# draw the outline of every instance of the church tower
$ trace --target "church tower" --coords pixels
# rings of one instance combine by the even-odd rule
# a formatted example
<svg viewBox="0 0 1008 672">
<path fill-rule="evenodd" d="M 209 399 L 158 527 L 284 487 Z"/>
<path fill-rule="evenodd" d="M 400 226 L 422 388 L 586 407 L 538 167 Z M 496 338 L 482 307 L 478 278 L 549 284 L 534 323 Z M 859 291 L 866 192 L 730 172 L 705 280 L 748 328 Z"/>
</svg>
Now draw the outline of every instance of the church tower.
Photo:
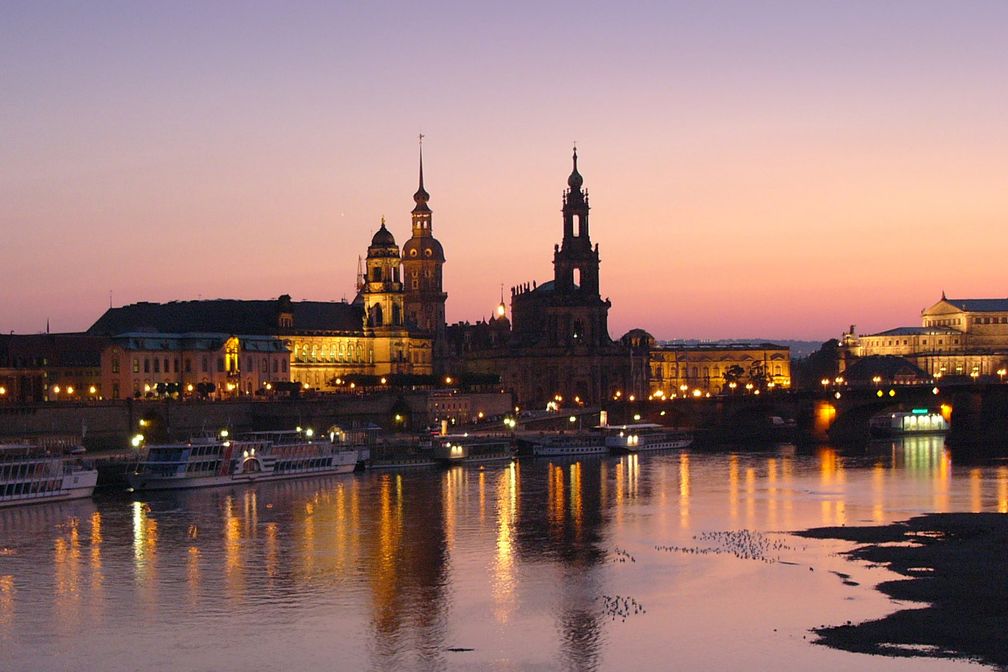
<svg viewBox="0 0 1008 672">
<path fill-rule="evenodd" d="M 578 158 L 575 147 L 573 155 L 573 169 L 568 179 L 568 189 L 563 196 L 563 236 L 562 243 L 554 249 L 555 289 L 560 294 L 580 297 L 584 300 L 599 299 L 599 271 L 600 259 L 597 245 L 593 248 L 589 234 L 589 202 L 587 190 L 582 190 L 583 178 L 578 171 L 577 162 Z"/>
<path fill-rule="evenodd" d="M 362 290 L 365 308 L 365 330 L 374 333 L 387 333 L 391 330 L 404 330 L 403 292 L 400 277 L 400 260 L 399 249 L 392 234 L 386 227 L 383 217 L 380 229 L 374 234 L 365 263 L 365 273 Z"/>
<path fill-rule="evenodd" d="M 576 146 L 573 152 L 573 169 L 567 181 L 568 188 L 563 195 L 563 239 L 554 249 L 554 275 L 552 308 L 547 322 L 548 337 L 551 343 L 592 348 L 607 346 L 611 341 L 608 332 L 607 317 L 610 304 L 608 300 L 603 301 L 599 292 L 599 276 L 600 258 L 597 244 L 593 246 L 589 234 L 589 200 L 587 190 L 583 189 L 583 178 L 578 170 Z"/>
<path fill-rule="evenodd" d="M 445 259 L 442 245 L 432 234 L 432 212 L 428 205 L 429 195 L 424 186 L 422 155 L 422 135 L 420 135 L 419 187 L 414 196 L 415 206 L 411 212 L 412 236 L 403 246 L 402 256 L 405 320 L 413 327 L 431 337 L 435 372 L 441 373 L 440 366 L 446 359 L 445 332 L 446 328 L 445 307 L 447 295 L 443 290 L 442 269 Z"/>
</svg>

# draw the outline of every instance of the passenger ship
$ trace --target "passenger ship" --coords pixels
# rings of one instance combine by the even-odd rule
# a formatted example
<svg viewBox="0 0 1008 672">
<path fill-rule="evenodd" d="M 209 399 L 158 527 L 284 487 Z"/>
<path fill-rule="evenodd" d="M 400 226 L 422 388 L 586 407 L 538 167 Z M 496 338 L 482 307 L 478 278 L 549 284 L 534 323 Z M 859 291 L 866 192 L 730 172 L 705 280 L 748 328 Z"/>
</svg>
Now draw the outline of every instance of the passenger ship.
<svg viewBox="0 0 1008 672">
<path fill-rule="evenodd" d="M 0 445 L 0 507 L 90 497 L 96 485 L 98 473 L 96 469 L 86 467 L 81 461 L 50 453 L 38 446 L 17 444 Z"/>
<path fill-rule="evenodd" d="M 609 449 L 606 444 L 605 436 L 597 429 L 593 431 L 565 432 L 523 437 L 522 443 L 526 445 L 533 456 L 540 457 L 552 457 L 586 455 L 607 453 Z"/>
<path fill-rule="evenodd" d="M 693 440 L 692 436 L 687 432 L 649 423 L 642 423 L 608 427 L 605 441 L 608 448 L 616 452 L 632 452 L 679 449 L 686 448 L 692 444 Z"/>
<path fill-rule="evenodd" d="M 358 459 L 358 451 L 355 447 L 329 440 L 312 440 L 299 431 L 253 432 L 236 439 L 197 438 L 186 442 L 149 446 L 145 457 L 126 478 L 133 490 L 164 490 L 202 487 L 348 473 L 355 469 Z"/>
</svg>

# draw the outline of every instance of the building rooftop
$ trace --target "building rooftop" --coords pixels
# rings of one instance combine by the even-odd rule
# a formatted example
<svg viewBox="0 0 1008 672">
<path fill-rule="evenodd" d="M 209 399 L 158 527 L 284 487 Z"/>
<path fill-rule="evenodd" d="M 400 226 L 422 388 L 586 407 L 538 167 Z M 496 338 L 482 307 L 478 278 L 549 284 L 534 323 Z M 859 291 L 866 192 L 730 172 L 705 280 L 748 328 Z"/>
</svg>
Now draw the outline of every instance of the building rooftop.
<svg viewBox="0 0 1008 672">
<path fill-rule="evenodd" d="M 281 302 L 277 300 L 247 300 L 215 299 L 192 301 L 175 301 L 167 303 L 142 302 L 107 310 L 87 332 L 91 336 L 113 336 L 131 332 L 242 334 L 273 334 L 278 332 Z M 363 319 L 363 308 L 343 302 L 299 301 L 286 304 L 293 316 L 293 323 L 288 330 L 295 332 L 353 332 L 362 331 Z"/>
<path fill-rule="evenodd" d="M 923 335 L 962 334 L 962 332 L 951 327 L 939 326 L 928 327 L 904 326 L 872 334 L 866 334 L 862 336 L 867 337 L 900 336 Z"/>
<path fill-rule="evenodd" d="M 1008 298 L 1002 299 L 998 298 L 976 299 L 950 299 L 946 298 L 945 301 L 966 312 L 1008 312 Z"/>
</svg>

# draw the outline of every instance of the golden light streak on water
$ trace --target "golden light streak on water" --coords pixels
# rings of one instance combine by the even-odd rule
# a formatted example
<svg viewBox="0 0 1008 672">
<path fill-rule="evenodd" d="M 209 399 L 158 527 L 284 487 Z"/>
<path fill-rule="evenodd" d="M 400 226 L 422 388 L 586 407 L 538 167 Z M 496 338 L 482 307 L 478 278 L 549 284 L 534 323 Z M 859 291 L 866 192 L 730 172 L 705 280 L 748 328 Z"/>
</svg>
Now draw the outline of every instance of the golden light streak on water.
<svg viewBox="0 0 1008 672">
<path fill-rule="evenodd" d="M 266 574 L 269 579 L 271 584 L 278 577 L 279 563 L 278 532 L 278 526 L 276 522 L 271 522 L 266 524 L 264 529 L 265 539 L 264 545 L 265 555 L 265 566 Z"/>
<path fill-rule="evenodd" d="M 201 553 L 199 547 L 192 545 L 187 548 L 186 573 L 186 581 L 188 589 L 189 601 L 192 608 L 197 608 L 201 589 Z"/>
<path fill-rule="evenodd" d="M 570 511 L 575 529 L 575 538 L 580 541 L 582 537 L 583 512 L 582 501 L 583 496 L 581 474 L 581 462 L 580 461 L 569 464 L 570 483 Z"/>
<path fill-rule="evenodd" d="M 881 523 L 885 521 L 885 480 L 886 470 L 883 464 L 880 462 L 874 465 L 872 469 L 871 481 L 872 499 L 872 518 L 874 522 Z"/>
<path fill-rule="evenodd" d="M 737 454 L 733 454 L 729 456 L 729 516 L 733 525 L 737 523 L 739 516 L 739 489 L 740 485 L 739 472 L 739 458 Z"/>
<path fill-rule="evenodd" d="M 91 597 L 90 601 L 92 617 L 96 619 L 100 618 L 104 611 L 104 574 L 102 560 L 102 545 L 103 541 L 101 512 L 95 510 L 90 517 L 89 546 L 90 587 Z"/>
<path fill-rule="evenodd" d="M 1008 513 L 1008 467 L 998 467 L 997 472 L 997 510 L 1001 513 Z"/>
<path fill-rule="evenodd" d="M 781 466 L 783 490 L 783 527 L 790 530 L 794 525 L 794 457 L 789 455 L 782 458 L 781 462 Z"/>
<path fill-rule="evenodd" d="M 689 454 L 684 452 L 679 455 L 679 492 L 680 526 L 683 528 L 689 528 L 690 524 L 690 469 Z"/>
<path fill-rule="evenodd" d="M 779 490 L 777 486 L 777 459 L 772 457 L 767 459 L 767 518 L 770 529 L 778 529 L 778 506 Z"/>
<path fill-rule="evenodd" d="M 931 454 L 936 455 L 938 468 L 935 472 L 933 494 L 934 492 L 934 511 L 939 512 L 949 512 L 949 490 L 952 472 L 951 454 L 943 448 L 931 446 Z"/>
<path fill-rule="evenodd" d="M 491 590 L 494 602 L 494 615 L 497 622 L 501 624 L 507 623 L 513 614 L 516 603 L 515 594 L 515 558 L 514 539 L 516 515 L 515 508 L 517 500 L 516 468 L 514 462 L 498 476 L 495 491 L 497 518 L 496 552 L 494 561 Z"/>
<path fill-rule="evenodd" d="M 486 475 L 485 471 L 480 471 L 478 478 L 479 520 L 481 529 L 485 528 L 486 516 Z"/>
<path fill-rule="evenodd" d="M 6 630 L 14 623 L 15 615 L 15 584 L 13 575 L 0 575 L 0 626 Z"/>
<path fill-rule="evenodd" d="M 225 499 L 223 529 L 224 533 L 225 573 L 228 596 L 233 600 L 241 600 L 244 596 L 244 560 L 242 550 L 241 522 L 234 512 L 235 506 L 234 498 L 230 494 Z M 306 527 L 303 531 L 302 544 L 310 546 L 311 530 Z"/>
<path fill-rule="evenodd" d="M 755 469 L 752 467 L 746 467 L 746 527 L 752 527 L 755 519 L 756 501 L 756 480 Z"/>
<path fill-rule="evenodd" d="M 978 468 L 974 468 L 969 471 L 970 487 L 971 512 L 982 512 L 982 470 Z"/>
<path fill-rule="evenodd" d="M 562 467 L 551 464 L 549 468 L 549 475 L 547 483 L 547 495 L 548 519 L 551 535 L 555 538 L 561 538 L 563 525 L 565 518 L 565 508 L 564 475 Z"/>
</svg>

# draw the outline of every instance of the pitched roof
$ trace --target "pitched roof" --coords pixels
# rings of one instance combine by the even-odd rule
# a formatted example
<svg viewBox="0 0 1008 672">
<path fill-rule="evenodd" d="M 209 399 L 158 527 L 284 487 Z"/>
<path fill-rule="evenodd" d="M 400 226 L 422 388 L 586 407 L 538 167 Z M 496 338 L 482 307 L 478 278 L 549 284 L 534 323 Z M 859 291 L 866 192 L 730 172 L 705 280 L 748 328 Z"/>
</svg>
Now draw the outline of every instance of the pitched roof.
<svg viewBox="0 0 1008 672">
<path fill-rule="evenodd" d="M 244 300 L 217 299 L 193 301 L 175 301 L 163 304 L 143 302 L 110 309 L 86 332 L 91 335 L 115 335 L 133 332 L 182 333 L 217 333 L 258 335 L 278 333 L 279 302 L 275 300 Z M 299 301 L 289 303 L 293 318 L 292 332 L 321 331 L 354 332 L 362 330 L 362 308 L 342 302 Z"/>
<path fill-rule="evenodd" d="M 867 337 L 891 336 L 927 335 L 932 334 L 961 334 L 962 332 L 953 328 L 944 326 L 923 327 L 909 326 L 895 328 L 881 332 L 864 335 Z"/>
<path fill-rule="evenodd" d="M 996 299 L 945 299 L 946 302 L 966 312 L 1008 312 L 1008 299 Z"/>
</svg>

